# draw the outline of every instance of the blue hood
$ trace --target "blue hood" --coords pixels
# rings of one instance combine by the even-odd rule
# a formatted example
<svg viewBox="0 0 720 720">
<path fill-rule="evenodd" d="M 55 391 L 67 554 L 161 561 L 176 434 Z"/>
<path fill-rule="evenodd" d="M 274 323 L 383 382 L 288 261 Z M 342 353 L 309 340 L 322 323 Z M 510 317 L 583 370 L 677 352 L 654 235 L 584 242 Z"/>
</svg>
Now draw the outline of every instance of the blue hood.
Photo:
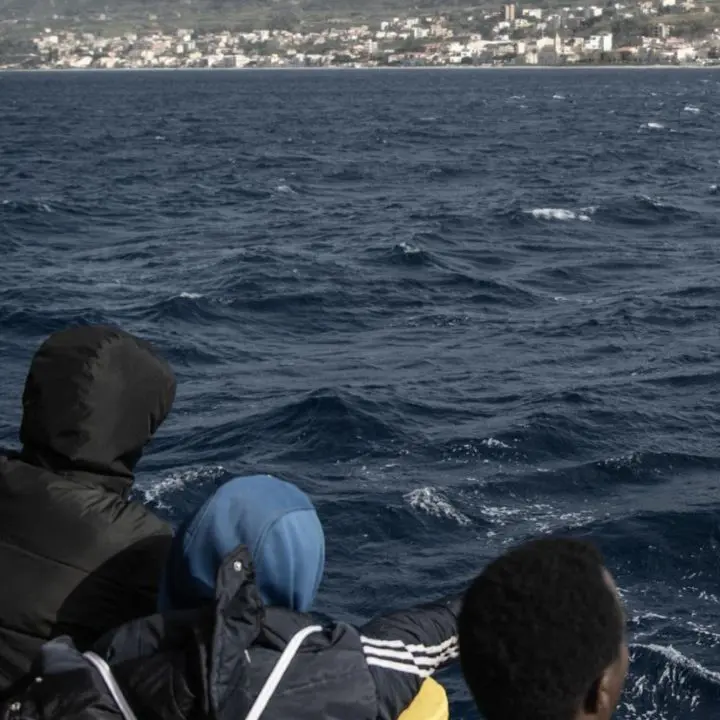
<svg viewBox="0 0 720 720">
<path fill-rule="evenodd" d="M 284 607 L 303 612 L 308 611 L 313 603 L 324 571 L 325 549 L 323 529 L 312 502 L 302 491 L 292 484 L 270 476 L 237 477 L 225 483 L 180 527 L 174 539 L 160 594 L 160 611 L 196 608 L 214 599 L 217 573 L 225 557 L 241 545 L 249 547 L 255 568 L 257 586 L 263 600 L 267 605 Z"/>
</svg>

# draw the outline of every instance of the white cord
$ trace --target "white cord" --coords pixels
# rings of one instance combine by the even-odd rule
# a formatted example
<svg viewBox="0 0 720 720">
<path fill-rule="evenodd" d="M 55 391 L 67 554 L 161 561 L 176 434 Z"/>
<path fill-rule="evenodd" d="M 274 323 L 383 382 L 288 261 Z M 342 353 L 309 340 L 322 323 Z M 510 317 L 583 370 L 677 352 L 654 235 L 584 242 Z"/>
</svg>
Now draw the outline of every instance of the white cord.
<svg viewBox="0 0 720 720">
<path fill-rule="evenodd" d="M 295 634 L 287 645 L 266 681 L 254 704 L 253 704 L 245 720 L 259 720 L 267 705 L 278 686 L 283 676 L 287 670 L 293 658 L 306 638 L 313 633 L 322 631 L 322 627 L 316 625 L 307 627 Z"/>
<path fill-rule="evenodd" d="M 84 652 L 84 657 L 90 661 L 99 672 L 112 695 L 121 712 L 126 720 L 138 720 L 116 681 L 108 664 L 99 656 L 92 652 Z"/>
</svg>

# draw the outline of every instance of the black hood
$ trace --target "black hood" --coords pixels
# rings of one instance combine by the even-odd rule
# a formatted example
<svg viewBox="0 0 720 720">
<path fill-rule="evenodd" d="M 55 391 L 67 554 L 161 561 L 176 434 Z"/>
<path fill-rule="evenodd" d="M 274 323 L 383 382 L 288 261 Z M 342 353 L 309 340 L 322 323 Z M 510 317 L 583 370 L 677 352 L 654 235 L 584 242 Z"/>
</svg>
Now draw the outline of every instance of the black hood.
<svg viewBox="0 0 720 720">
<path fill-rule="evenodd" d="M 144 447 L 167 416 L 175 397 L 176 382 L 171 368 L 148 343 L 116 328 L 101 326 L 79 326 L 53 334 L 43 344 L 34 356 L 26 382 L 23 397 L 23 416 L 20 434 L 25 461 L 56 471 L 79 471 L 132 480 L 134 467 L 141 456 Z"/>
</svg>

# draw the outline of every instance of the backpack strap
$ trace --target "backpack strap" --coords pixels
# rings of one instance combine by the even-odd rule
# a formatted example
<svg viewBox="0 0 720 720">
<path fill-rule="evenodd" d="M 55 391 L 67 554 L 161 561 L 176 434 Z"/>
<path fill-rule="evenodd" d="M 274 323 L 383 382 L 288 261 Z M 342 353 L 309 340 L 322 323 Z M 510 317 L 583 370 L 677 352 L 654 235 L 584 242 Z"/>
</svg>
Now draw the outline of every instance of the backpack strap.
<svg viewBox="0 0 720 720">
<path fill-rule="evenodd" d="M 98 671 L 108 689 L 113 697 L 125 720 L 137 720 L 135 715 L 116 680 L 109 665 L 98 655 L 89 651 L 82 654 Z"/>
<path fill-rule="evenodd" d="M 246 720 L 259 720 L 267 705 L 303 642 L 310 635 L 323 630 L 322 625 L 307 626 L 295 634 L 288 643 L 267 679 L 245 719 Z"/>
</svg>

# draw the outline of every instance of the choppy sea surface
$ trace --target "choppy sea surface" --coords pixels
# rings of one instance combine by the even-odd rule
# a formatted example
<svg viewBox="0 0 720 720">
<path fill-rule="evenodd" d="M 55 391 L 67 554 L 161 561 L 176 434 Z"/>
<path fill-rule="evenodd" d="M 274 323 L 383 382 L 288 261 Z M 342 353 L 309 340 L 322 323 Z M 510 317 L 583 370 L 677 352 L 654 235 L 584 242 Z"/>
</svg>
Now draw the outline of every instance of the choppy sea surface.
<svg viewBox="0 0 720 720">
<path fill-rule="evenodd" d="M 619 719 L 717 718 L 720 714 L 720 452 L 718 432 L 720 388 L 720 75 L 709 71 L 360 71 L 0 74 L 0 443 L 16 443 L 22 385 L 31 355 L 46 335 L 71 323 L 110 322 L 152 339 L 171 361 L 179 377 L 178 402 L 138 469 L 137 495 L 175 523 L 199 504 L 227 473 L 267 470 L 297 482 L 315 498 L 328 535 L 328 566 L 317 608 L 354 620 L 458 589 L 508 545 L 545 532 L 573 533 L 594 538 L 603 549 L 627 603 L 632 641 L 632 668 Z M 455 719 L 477 717 L 457 672 L 445 675 Z"/>
</svg>

